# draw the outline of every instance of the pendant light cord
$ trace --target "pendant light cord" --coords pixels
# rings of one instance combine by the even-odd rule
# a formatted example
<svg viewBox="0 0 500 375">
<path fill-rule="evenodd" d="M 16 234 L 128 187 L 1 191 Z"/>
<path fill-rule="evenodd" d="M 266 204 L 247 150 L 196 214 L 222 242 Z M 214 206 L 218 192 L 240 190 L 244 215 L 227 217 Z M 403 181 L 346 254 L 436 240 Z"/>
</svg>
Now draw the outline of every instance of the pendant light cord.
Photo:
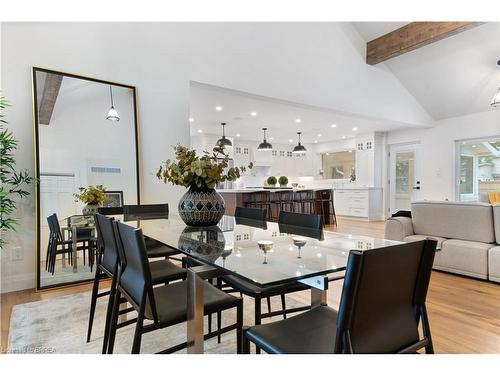
<svg viewBox="0 0 500 375">
<path fill-rule="evenodd" d="M 114 108 L 113 95 L 112 91 L 112 87 L 110 84 L 110 91 L 111 103 L 111 107 Z"/>
</svg>

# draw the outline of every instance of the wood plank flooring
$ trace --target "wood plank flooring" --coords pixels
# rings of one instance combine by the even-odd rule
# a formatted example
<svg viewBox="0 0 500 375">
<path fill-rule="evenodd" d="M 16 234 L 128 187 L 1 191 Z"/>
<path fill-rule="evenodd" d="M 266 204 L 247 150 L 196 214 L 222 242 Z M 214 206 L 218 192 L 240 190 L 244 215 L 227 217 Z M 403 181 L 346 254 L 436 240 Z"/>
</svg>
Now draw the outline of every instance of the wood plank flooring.
<svg viewBox="0 0 500 375">
<path fill-rule="evenodd" d="M 427 302 L 433 339 L 436 353 L 500 353 L 500 285 L 493 283 L 449 274 L 441 272 L 433 272 Z M 87 284 L 58 290 L 35 293 L 34 289 L 2 294 L 0 299 L 1 311 L 1 337 L 0 352 L 4 352 L 7 348 L 8 334 L 11 310 L 14 305 L 35 301 L 45 300 L 65 295 L 91 290 L 91 285 Z M 376 237 L 384 237 L 384 222 L 371 223 L 344 219 L 339 219 L 338 232 L 364 235 Z M 310 298 L 308 293 L 305 297 Z"/>
</svg>

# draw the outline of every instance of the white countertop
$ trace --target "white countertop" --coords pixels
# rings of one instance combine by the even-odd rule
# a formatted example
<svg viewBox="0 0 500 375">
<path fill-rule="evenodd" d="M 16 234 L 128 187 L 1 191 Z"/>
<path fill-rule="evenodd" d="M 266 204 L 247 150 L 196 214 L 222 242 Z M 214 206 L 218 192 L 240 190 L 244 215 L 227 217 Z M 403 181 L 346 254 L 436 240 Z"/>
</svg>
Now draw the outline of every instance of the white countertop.
<svg viewBox="0 0 500 375">
<path fill-rule="evenodd" d="M 280 190 L 281 191 L 290 191 L 311 190 L 316 191 L 321 190 L 325 190 L 330 187 L 305 187 L 303 188 L 281 189 L 278 188 L 274 189 L 252 188 L 238 189 L 218 189 L 217 192 L 222 193 L 230 193 L 234 194 L 241 193 L 247 193 L 263 191 L 269 191 L 271 192 Z M 381 190 L 381 187 L 363 187 L 347 186 L 349 187 L 331 188 L 334 190 Z"/>
</svg>

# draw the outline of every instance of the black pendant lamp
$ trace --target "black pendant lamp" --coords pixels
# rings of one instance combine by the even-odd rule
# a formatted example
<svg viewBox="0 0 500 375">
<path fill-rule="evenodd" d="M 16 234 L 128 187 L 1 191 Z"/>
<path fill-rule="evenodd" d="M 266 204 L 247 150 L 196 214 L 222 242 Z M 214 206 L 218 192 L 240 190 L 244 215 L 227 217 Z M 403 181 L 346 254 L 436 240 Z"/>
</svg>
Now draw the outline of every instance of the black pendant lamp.
<svg viewBox="0 0 500 375">
<path fill-rule="evenodd" d="M 266 140 L 266 134 L 267 128 L 262 128 L 264 134 L 264 138 L 262 143 L 260 143 L 257 150 L 260 151 L 271 151 L 273 148 L 271 144 Z"/>
<path fill-rule="evenodd" d="M 297 154 L 305 154 L 307 151 L 307 149 L 302 145 L 300 140 L 301 132 L 297 132 L 298 136 L 298 143 L 294 148 L 292 152 L 292 153 Z"/>
<path fill-rule="evenodd" d="M 222 127 L 222 138 L 221 138 L 216 142 L 217 146 L 223 146 L 228 148 L 233 146 L 231 141 L 225 137 L 225 129 L 226 123 L 221 123 Z"/>
<path fill-rule="evenodd" d="M 121 120 L 117 111 L 114 107 L 113 98 L 112 87 L 110 84 L 110 92 L 111 106 L 109 110 L 108 111 L 106 119 L 112 121 L 117 122 Z"/>
</svg>

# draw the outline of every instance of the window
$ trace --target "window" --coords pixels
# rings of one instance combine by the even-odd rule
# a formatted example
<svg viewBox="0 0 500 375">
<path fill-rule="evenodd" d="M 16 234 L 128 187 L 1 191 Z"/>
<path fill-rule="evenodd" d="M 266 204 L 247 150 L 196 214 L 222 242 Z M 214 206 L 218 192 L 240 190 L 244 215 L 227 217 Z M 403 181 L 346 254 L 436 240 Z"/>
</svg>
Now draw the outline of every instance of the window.
<svg viewBox="0 0 500 375">
<path fill-rule="evenodd" d="M 456 142 L 456 196 L 457 200 L 464 201 L 476 200 L 487 201 L 487 193 L 491 191 L 500 191 L 500 137 L 488 138 Z"/>
<path fill-rule="evenodd" d="M 343 152 L 326 153 L 322 154 L 322 165 L 323 175 L 325 179 L 348 179 L 355 178 L 355 169 L 356 151 L 349 152 L 347 151 L 341 151 Z"/>
</svg>

